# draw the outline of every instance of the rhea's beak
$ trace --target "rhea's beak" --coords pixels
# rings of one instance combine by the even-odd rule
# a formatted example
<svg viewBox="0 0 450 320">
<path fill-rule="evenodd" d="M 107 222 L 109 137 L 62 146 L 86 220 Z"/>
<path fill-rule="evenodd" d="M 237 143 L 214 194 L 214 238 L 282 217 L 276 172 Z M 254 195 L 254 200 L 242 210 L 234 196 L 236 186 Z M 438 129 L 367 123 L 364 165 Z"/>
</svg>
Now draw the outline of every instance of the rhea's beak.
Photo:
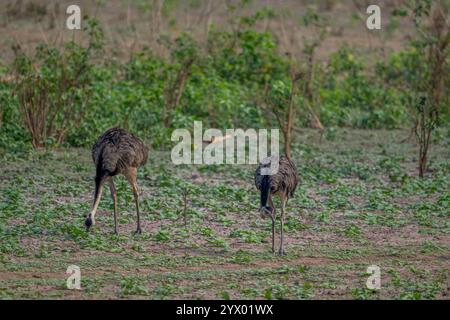
<svg viewBox="0 0 450 320">
<path fill-rule="evenodd" d="M 260 217 L 263 219 L 270 217 L 272 218 L 273 214 L 273 208 L 266 206 L 259 208 Z"/>
<path fill-rule="evenodd" d="M 88 215 L 85 221 L 86 231 L 89 231 L 91 226 L 92 226 L 93 222 L 91 217 L 92 216 Z"/>
</svg>

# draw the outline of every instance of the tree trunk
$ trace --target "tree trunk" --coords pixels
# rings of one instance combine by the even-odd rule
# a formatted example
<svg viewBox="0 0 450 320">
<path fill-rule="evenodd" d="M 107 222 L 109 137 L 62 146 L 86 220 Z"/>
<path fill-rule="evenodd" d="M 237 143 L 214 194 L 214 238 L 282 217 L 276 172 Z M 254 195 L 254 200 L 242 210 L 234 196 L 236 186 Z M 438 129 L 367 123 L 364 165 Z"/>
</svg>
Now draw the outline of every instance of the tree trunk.
<svg viewBox="0 0 450 320">
<path fill-rule="evenodd" d="M 422 150 L 420 151 L 421 153 L 419 163 L 419 177 L 422 178 L 424 177 L 424 174 L 426 170 L 427 162 L 427 158 L 426 151 Z"/>
<path fill-rule="evenodd" d="M 284 148 L 285 154 L 287 158 L 291 159 L 291 134 L 292 133 L 283 131 L 284 143 Z"/>
</svg>

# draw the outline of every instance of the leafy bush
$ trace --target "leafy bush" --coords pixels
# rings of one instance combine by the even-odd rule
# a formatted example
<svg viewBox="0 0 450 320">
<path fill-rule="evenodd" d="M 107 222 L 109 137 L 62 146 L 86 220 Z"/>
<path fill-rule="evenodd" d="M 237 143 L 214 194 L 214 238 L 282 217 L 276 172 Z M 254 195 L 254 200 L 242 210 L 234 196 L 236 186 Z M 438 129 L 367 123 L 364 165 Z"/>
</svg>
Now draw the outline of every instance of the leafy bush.
<svg viewBox="0 0 450 320">
<path fill-rule="evenodd" d="M 204 47 L 185 33 L 173 39 L 167 38 L 160 39 L 170 55 L 166 58 L 157 56 L 149 49 L 134 53 L 130 61 L 94 60 L 93 53 L 103 47 L 103 34 L 93 19 L 86 31 L 92 40 L 87 48 L 69 41 L 62 49 L 41 44 L 33 57 L 18 55 L 13 68 L 18 76 L 16 83 L 0 82 L 0 102 L 2 106 L 0 117 L 0 148 L 11 150 L 26 149 L 30 142 L 35 146 L 51 146 L 61 144 L 68 146 L 89 146 L 101 132 L 110 127 L 120 125 L 149 140 L 155 148 L 170 148 L 170 132 L 176 128 L 191 128 L 194 120 L 201 120 L 208 126 L 222 129 L 232 127 L 257 128 L 274 124 L 274 116 L 263 109 L 265 97 L 279 96 L 288 97 L 292 63 L 278 48 L 276 39 L 271 33 L 254 31 L 253 26 L 260 17 L 241 17 L 239 26 L 231 31 L 219 30 L 212 26 Z M 414 79 L 420 74 L 418 51 L 410 50 L 391 54 L 389 58 L 369 65 L 357 51 L 344 45 L 325 62 L 316 62 L 313 68 L 318 71 L 313 83 L 317 91 L 318 116 L 325 127 L 396 128 L 407 125 L 410 119 L 407 109 L 409 97 L 401 85 Z M 310 125 L 302 91 L 294 100 L 296 123 Z M 37 136 L 26 120 L 26 114 L 36 106 L 45 106 L 43 114 L 37 113 L 34 122 L 41 124 Z M 8 70 L 1 68 L 0 73 L 6 74 Z M 280 108 L 287 107 L 281 103 Z"/>
<path fill-rule="evenodd" d="M 99 32 L 94 29 L 99 27 L 94 20 L 88 20 L 86 31 L 91 35 L 89 46 L 84 47 L 72 41 L 67 42 L 62 50 L 43 43 L 37 47 L 34 56 L 28 56 L 20 50 L 16 50 L 16 57 L 13 64 L 13 69 L 15 76 L 13 84 L 13 91 L 17 98 L 21 116 L 24 126 L 30 132 L 33 148 L 61 144 L 69 131 L 74 130 L 77 124 L 83 122 L 87 102 L 92 91 L 92 52 L 101 48 Z"/>
<path fill-rule="evenodd" d="M 328 73 L 326 76 L 325 82 L 320 94 L 322 103 L 321 112 L 321 120 L 328 126 L 347 126 L 361 128 L 393 128 L 400 127 L 404 124 L 407 117 L 406 111 L 397 90 L 386 86 L 383 81 L 377 81 L 377 70 L 373 70 L 369 73 L 365 70 L 362 60 L 358 59 L 355 52 L 344 46 L 331 56 Z"/>
</svg>

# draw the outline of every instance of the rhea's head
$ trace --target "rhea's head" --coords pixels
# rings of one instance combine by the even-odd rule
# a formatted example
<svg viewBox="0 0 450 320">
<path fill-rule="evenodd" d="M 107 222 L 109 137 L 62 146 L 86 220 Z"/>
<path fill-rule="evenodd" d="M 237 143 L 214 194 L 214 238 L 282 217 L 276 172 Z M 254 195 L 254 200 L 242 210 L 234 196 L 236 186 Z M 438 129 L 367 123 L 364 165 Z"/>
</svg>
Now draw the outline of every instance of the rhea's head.
<svg viewBox="0 0 450 320">
<path fill-rule="evenodd" d="M 91 216 L 91 214 L 87 215 L 85 222 L 86 230 L 89 231 L 91 226 L 95 223 L 94 222 Z"/>
<path fill-rule="evenodd" d="M 272 218 L 273 217 L 274 209 L 272 207 L 268 206 L 263 206 L 259 209 L 260 217 L 263 219 L 270 217 Z"/>
</svg>

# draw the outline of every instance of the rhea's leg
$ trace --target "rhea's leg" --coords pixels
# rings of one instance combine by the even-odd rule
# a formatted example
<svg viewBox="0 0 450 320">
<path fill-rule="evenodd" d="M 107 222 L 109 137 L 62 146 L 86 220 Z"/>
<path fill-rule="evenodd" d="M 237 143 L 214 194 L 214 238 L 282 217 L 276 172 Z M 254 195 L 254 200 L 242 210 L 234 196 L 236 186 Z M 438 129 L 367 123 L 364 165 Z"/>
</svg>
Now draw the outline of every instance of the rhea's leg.
<svg viewBox="0 0 450 320">
<path fill-rule="evenodd" d="M 96 185 L 95 188 L 95 194 L 93 208 L 89 215 L 87 217 L 85 221 L 85 225 L 88 232 L 90 228 L 90 227 L 95 224 L 95 215 L 99 205 L 101 198 L 103 190 L 103 185 L 106 179 L 107 178 L 96 177 L 95 180 Z"/>
<path fill-rule="evenodd" d="M 126 173 L 125 175 L 127 179 L 131 185 L 133 192 L 135 201 L 137 216 L 137 227 L 136 232 L 137 234 L 141 234 L 140 218 L 139 205 L 139 197 L 137 183 L 137 168 L 130 168 Z"/>
<path fill-rule="evenodd" d="M 269 196 L 269 204 L 272 209 L 271 219 L 272 221 L 272 253 L 276 252 L 275 251 L 275 225 L 276 219 L 275 208 L 272 200 L 272 196 L 270 194 Z"/>
<path fill-rule="evenodd" d="M 287 198 L 286 195 L 281 194 L 281 215 L 280 219 L 281 223 L 280 238 L 280 242 L 279 255 L 283 255 L 285 254 L 284 247 L 284 228 L 285 210 L 286 202 Z"/>
<path fill-rule="evenodd" d="M 118 212 L 117 205 L 117 193 L 113 180 L 112 176 L 109 181 L 109 184 L 111 196 L 113 200 L 114 206 L 114 232 L 117 236 L 118 233 L 117 225 L 117 216 Z"/>
</svg>

